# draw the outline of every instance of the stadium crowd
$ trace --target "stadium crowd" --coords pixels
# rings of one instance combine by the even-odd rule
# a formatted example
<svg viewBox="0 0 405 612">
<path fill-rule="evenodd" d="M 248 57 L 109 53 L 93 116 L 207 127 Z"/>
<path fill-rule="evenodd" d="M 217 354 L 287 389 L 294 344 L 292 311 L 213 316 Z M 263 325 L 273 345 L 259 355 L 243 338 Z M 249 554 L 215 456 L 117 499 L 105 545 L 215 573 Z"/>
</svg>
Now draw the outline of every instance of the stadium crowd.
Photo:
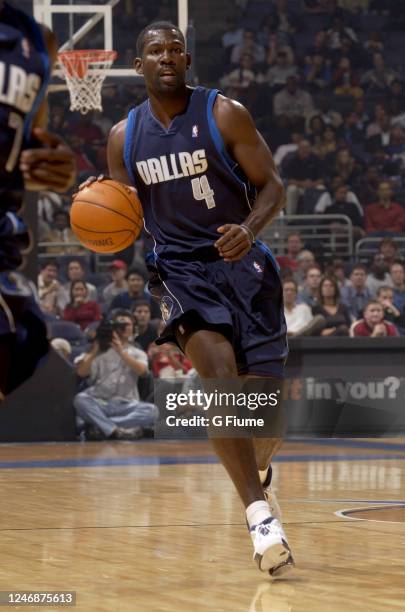
<svg viewBox="0 0 405 612">
<path fill-rule="evenodd" d="M 289 335 L 372 337 L 405 335 L 405 118 L 404 63 L 398 49 L 398 34 L 404 26 L 405 3 L 380 0 L 273 0 L 269 2 L 242 2 L 244 14 L 214 41 L 222 60 L 223 72 L 218 81 L 206 85 L 219 86 L 225 94 L 245 104 L 253 114 L 258 127 L 271 148 L 286 189 L 285 225 L 286 237 L 284 247 L 276 253 L 283 280 L 286 319 Z M 39 219 L 41 269 L 38 280 L 40 302 L 59 338 L 62 321 L 66 325 L 63 338 L 71 343 L 65 348 L 81 377 L 81 359 L 93 351 L 98 322 L 125 316 L 132 331 L 124 341 L 138 350 L 137 357 L 155 377 L 184 376 L 192 367 L 175 346 L 157 346 L 154 341 L 162 323 L 159 310 L 145 289 L 146 268 L 139 254 L 148 252 L 148 239 L 143 235 L 140 248 L 112 256 L 107 272 L 100 272 L 72 235 L 68 220 L 69 198 L 44 191 L 40 198 Z M 103 113 L 95 112 L 83 116 L 67 112 L 66 96 L 52 96 L 51 130 L 66 136 L 77 157 L 80 179 L 106 171 L 106 140 L 110 127 L 145 97 L 143 86 L 126 81 L 103 88 Z M 343 258 L 336 253 L 326 257 L 294 229 L 300 215 L 318 215 L 331 234 L 339 235 L 341 225 L 329 215 L 345 215 L 352 228 L 353 244 L 349 255 Z M 104 433 L 118 437 L 137 436 L 130 418 L 128 426 L 105 424 Z M 137 22 L 138 30 L 152 18 L 170 17 L 165 3 L 157 15 L 142 13 Z M 354 256 L 358 242 L 375 237 L 368 255 Z M 131 44 L 123 37 L 121 57 L 130 62 L 135 31 L 131 29 Z M 95 408 L 85 399 L 78 409 L 81 416 Z M 121 354 L 116 345 L 119 332 L 115 332 L 110 349 Z"/>
</svg>

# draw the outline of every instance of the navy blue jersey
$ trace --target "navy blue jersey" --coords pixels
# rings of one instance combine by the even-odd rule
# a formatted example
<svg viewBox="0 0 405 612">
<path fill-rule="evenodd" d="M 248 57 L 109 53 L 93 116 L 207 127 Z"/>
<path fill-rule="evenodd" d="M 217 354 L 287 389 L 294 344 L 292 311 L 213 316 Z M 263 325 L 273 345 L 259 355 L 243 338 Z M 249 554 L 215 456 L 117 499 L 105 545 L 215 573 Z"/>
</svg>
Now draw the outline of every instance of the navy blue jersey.
<svg viewBox="0 0 405 612">
<path fill-rule="evenodd" d="M 24 187 L 23 180 L 19 167 L 19 157 L 22 149 L 29 146 L 32 121 L 43 99 L 49 75 L 50 63 L 40 26 L 29 16 L 6 3 L 0 11 L 0 270 L 11 270 L 19 266 L 21 262 L 20 249 L 28 247 L 28 233 L 23 221 L 16 215 L 22 204 Z"/>
<path fill-rule="evenodd" d="M 226 223 L 243 223 L 250 211 L 257 193 L 239 167 L 228 155 L 213 115 L 213 107 L 219 91 L 198 87 L 192 91 L 187 109 L 184 113 L 175 117 L 167 130 L 154 116 L 148 99 L 128 114 L 124 154 L 124 159 L 128 174 L 137 190 L 143 207 L 145 228 L 154 238 L 156 256 L 164 258 L 205 258 L 210 254 L 215 256 L 214 242 L 220 237 L 216 228 Z"/>
</svg>

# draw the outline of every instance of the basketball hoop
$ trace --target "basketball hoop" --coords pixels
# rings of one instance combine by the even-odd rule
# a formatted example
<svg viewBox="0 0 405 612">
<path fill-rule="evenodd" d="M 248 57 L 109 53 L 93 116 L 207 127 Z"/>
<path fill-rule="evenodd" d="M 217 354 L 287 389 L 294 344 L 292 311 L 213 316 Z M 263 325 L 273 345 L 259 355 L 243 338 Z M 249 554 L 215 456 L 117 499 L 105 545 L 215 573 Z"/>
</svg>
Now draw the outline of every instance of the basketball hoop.
<svg viewBox="0 0 405 612">
<path fill-rule="evenodd" d="M 58 58 L 62 68 L 67 84 L 69 90 L 71 103 L 70 108 L 71 111 L 79 110 L 83 115 L 93 109 L 102 110 L 101 92 L 102 84 L 106 76 L 106 72 L 111 66 L 117 55 L 117 51 L 97 50 L 76 50 L 74 51 L 65 51 L 58 54 Z"/>
</svg>

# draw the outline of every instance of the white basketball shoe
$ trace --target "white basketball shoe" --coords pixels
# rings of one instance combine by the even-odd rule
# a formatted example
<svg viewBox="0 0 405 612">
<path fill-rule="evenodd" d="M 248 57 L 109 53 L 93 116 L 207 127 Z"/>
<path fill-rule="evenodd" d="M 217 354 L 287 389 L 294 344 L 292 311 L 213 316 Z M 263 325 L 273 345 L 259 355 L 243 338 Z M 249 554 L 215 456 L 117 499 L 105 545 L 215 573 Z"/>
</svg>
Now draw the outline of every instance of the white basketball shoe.
<svg viewBox="0 0 405 612">
<path fill-rule="evenodd" d="M 271 517 L 256 525 L 250 528 L 250 533 L 252 538 L 254 549 L 253 557 L 258 566 L 261 571 L 269 571 L 272 576 L 274 571 L 286 562 L 291 554 L 286 537 L 280 522 L 275 518 Z"/>
</svg>

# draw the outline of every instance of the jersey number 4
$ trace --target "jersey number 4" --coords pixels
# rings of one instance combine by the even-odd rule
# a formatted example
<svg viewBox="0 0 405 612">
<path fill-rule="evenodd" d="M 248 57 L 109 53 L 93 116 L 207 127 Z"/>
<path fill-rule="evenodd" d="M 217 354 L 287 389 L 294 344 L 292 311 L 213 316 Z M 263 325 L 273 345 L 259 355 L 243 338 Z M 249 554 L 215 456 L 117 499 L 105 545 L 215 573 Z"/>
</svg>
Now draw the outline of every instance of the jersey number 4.
<svg viewBox="0 0 405 612">
<path fill-rule="evenodd" d="M 206 175 L 201 175 L 203 176 L 192 179 L 191 182 L 194 198 L 198 201 L 205 200 L 208 209 L 214 208 L 216 206 L 214 198 L 214 192 L 211 188 L 209 184 L 208 179 Z"/>
<path fill-rule="evenodd" d="M 7 172 L 12 172 L 15 167 L 20 153 L 23 136 L 24 128 L 24 121 L 21 116 L 14 112 L 10 112 L 8 122 L 8 126 L 16 131 L 15 132 L 13 143 L 5 168 Z"/>
</svg>

